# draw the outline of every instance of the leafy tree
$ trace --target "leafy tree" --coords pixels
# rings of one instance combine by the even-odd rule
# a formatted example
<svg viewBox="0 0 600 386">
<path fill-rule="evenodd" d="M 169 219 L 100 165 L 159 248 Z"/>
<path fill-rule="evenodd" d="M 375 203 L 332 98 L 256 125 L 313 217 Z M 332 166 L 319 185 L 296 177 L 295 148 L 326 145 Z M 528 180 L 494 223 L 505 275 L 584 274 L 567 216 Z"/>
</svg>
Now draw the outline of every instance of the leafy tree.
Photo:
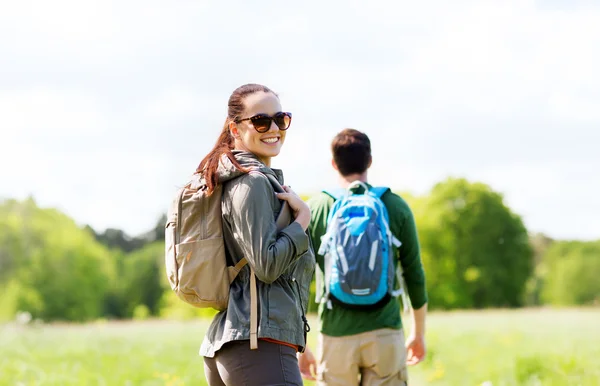
<svg viewBox="0 0 600 386">
<path fill-rule="evenodd" d="M 600 241 L 591 242 L 575 241 L 561 241 L 553 243 L 544 256 L 542 264 L 543 270 L 543 279 L 542 299 L 547 303 L 555 305 L 587 305 L 600 303 L 600 281 L 598 277 L 600 270 Z"/>
<path fill-rule="evenodd" d="M 126 234 L 123 230 L 112 228 L 107 228 L 104 232 L 100 233 L 96 233 L 91 227 L 87 226 L 85 228 L 92 230 L 94 233 L 96 240 L 110 249 L 118 249 L 126 252 L 130 252 L 143 247 L 145 242 L 143 239 L 132 237 Z"/>
<path fill-rule="evenodd" d="M 545 267 L 543 263 L 543 257 L 554 241 L 553 239 L 541 233 L 530 235 L 530 242 L 533 252 L 533 257 L 534 269 L 526 285 L 526 299 L 525 301 L 526 305 L 533 306 L 542 304 L 541 294 L 543 283 L 543 277 L 545 274 Z"/>
<path fill-rule="evenodd" d="M 20 223 L 18 216 L 18 202 L 14 200 L 10 200 L 3 202 L 0 206 L 0 286 L 7 283 L 16 270 L 17 266 L 22 260 L 18 258 L 18 252 L 22 244 L 21 235 L 18 230 Z"/>
<path fill-rule="evenodd" d="M 126 252 L 131 252 L 143 248 L 147 245 L 157 241 L 164 241 L 165 233 L 166 214 L 162 214 L 153 229 L 138 236 L 132 237 L 122 230 L 114 228 L 109 228 L 100 233 L 96 232 L 91 226 L 87 225 L 84 228 L 93 234 L 96 240 L 110 249 L 117 249 Z"/>
<path fill-rule="evenodd" d="M 108 251 L 94 240 L 90 233 L 78 227 L 73 220 L 56 210 L 38 208 L 33 199 L 20 202 L 12 200 L 0 204 L 0 228 L 3 232 L 0 247 L 0 254 L 3 266 L 8 267 L 6 276 L 10 278 L 12 288 L 17 283 L 19 290 L 12 292 L 16 298 L 13 302 L 18 309 L 31 312 L 33 316 L 48 320 L 86 320 L 96 318 L 102 315 L 104 298 L 111 277 L 114 273 L 113 264 Z"/>
<path fill-rule="evenodd" d="M 146 312 L 150 315 L 158 315 L 160 307 L 159 303 L 164 291 L 168 286 L 164 269 L 164 232 L 166 220 L 166 215 L 162 215 L 152 230 L 133 238 L 122 230 L 111 228 L 107 229 L 102 233 L 97 233 L 89 226 L 85 226 L 99 242 L 111 249 L 111 254 L 115 264 L 118 279 L 112 284 L 107 296 L 105 304 L 105 312 L 107 316 L 118 318 L 128 318 L 133 317 L 135 312 Z"/>
<path fill-rule="evenodd" d="M 464 179 L 451 178 L 435 185 L 431 192 L 430 196 L 409 200 L 416 219 L 422 250 L 422 255 L 426 273 L 431 306 L 445 308 L 476 308 L 502 306 L 519 306 L 523 304 L 525 284 L 532 271 L 532 252 L 529 244 L 527 232 L 520 218 L 505 206 L 502 195 L 493 191 L 489 186 L 481 183 L 472 183 Z"/>
<path fill-rule="evenodd" d="M 119 288 L 123 301 L 124 311 L 124 316 L 128 317 L 132 317 L 137 306 L 142 305 L 146 306 L 151 315 L 159 315 L 160 301 L 167 287 L 166 273 L 164 267 L 164 242 L 155 242 L 125 256 L 123 261 Z"/>
</svg>

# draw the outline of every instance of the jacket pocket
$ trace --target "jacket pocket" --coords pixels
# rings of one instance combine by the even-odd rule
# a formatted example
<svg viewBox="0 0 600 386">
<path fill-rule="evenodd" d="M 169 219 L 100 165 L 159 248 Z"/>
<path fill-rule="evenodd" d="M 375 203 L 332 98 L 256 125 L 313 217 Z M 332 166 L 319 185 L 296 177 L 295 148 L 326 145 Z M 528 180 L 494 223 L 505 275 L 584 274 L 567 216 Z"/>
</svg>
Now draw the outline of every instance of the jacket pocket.
<svg viewBox="0 0 600 386">
<path fill-rule="evenodd" d="M 296 261 L 289 271 L 283 274 L 274 282 L 268 288 L 268 326 L 283 329 L 292 329 L 297 330 L 301 329 L 306 321 L 303 320 L 304 315 L 307 311 L 309 295 L 309 290 L 315 265 L 314 256 L 310 249 Z"/>
<path fill-rule="evenodd" d="M 300 318 L 298 305 L 299 301 L 291 285 L 291 281 L 286 279 L 282 276 L 268 286 L 268 323 L 269 327 L 281 329 L 288 329 L 297 328 Z"/>
</svg>

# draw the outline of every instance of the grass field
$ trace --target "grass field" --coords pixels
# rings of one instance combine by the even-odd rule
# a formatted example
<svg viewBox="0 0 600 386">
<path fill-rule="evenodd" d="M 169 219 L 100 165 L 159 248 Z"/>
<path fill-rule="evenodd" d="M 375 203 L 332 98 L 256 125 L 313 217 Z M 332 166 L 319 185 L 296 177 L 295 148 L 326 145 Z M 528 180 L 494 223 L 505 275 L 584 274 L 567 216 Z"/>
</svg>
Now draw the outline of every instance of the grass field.
<svg viewBox="0 0 600 386">
<path fill-rule="evenodd" d="M 431 313 L 428 322 L 428 359 L 423 363 L 410 369 L 411 385 L 600 385 L 600 309 L 589 310 L 575 309 L 571 310 L 529 310 Z M 101 322 L 83 325 L 34 325 L 28 326 L 0 325 L 0 385 L 204 385 L 202 358 L 196 355 L 208 321 L 175 322 L 171 321 L 146 321 L 142 322 Z M 310 337 L 313 348 L 317 336 L 311 333 Z"/>
</svg>

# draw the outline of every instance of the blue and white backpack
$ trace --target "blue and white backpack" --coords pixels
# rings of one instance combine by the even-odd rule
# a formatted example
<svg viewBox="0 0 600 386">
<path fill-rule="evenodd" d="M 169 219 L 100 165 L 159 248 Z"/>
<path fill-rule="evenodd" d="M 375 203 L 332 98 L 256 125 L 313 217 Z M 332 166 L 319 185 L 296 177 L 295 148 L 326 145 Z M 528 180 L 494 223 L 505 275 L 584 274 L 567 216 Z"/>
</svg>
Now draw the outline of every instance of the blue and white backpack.
<svg viewBox="0 0 600 386">
<path fill-rule="evenodd" d="M 404 282 L 399 261 L 395 270 L 392 245 L 399 247 L 401 242 L 390 233 L 388 211 L 380 198 L 390 189 L 386 187 L 375 187 L 368 189 L 367 185 L 359 181 L 355 181 L 346 189 L 324 192 L 336 200 L 328 216 L 326 233 L 322 238 L 322 242 L 318 253 L 324 257 L 324 284 L 325 290 L 318 302 L 327 302 L 328 309 L 332 307 L 332 302 L 349 308 L 374 309 L 384 305 L 393 297 L 402 295 L 405 311 L 408 306 L 408 299 L 404 290 Z M 361 194 L 354 194 L 351 189 L 357 186 L 362 186 L 365 191 Z M 398 279 L 399 288 L 394 288 L 394 277 Z M 322 288 L 323 283 L 317 283 L 317 288 Z"/>
</svg>

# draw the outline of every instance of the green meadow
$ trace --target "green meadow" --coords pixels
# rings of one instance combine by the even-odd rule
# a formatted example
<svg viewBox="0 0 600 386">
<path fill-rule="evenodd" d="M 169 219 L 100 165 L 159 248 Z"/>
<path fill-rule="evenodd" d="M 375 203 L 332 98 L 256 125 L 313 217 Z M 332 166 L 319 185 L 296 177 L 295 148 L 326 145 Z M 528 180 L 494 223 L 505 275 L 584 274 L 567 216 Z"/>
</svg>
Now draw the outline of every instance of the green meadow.
<svg viewBox="0 0 600 386">
<path fill-rule="evenodd" d="M 600 309 L 522 309 L 509 310 L 433 312 L 429 315 L 427 336 L 428 350 L 427 360 L 418 366 L 410 368 L 411 385 L 600 385 Z M 208 320 L 189 321 L 156 320 L 117 322 L 98 322 L 86 324 L 34 324 L 24 325 L 8 324 L 0 325 L 0 385 L 205 385 L 202 360 L 197 354 Z M 310 334 L 311 345 L 315 348 L 316 334 Z"/>
</svg>

